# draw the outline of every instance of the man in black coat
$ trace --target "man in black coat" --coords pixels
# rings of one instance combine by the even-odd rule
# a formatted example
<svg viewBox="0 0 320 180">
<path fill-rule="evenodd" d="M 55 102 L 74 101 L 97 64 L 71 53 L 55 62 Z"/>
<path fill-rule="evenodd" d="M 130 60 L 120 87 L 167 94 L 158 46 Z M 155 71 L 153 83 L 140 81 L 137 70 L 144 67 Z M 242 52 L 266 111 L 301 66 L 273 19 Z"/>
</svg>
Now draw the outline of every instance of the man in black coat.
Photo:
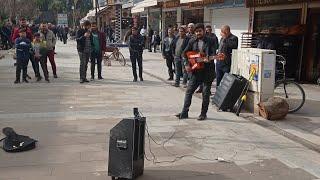
<svg viewBox="0 0 320 180">
<path fill-rule="evenodd" d="M 80 60 L 80 83 L 82 83 L 89 82 L 86 77 L 87 73 L 87 69 L 89 60 L 91 55 L 92 41 L 92 37 L 90 32 L 91 24 L 89 21 L 85 21 L 83 24 L 84 27 L 83 28 L 78 30 L 77 33 L 76 38 L 77 44 L 77 48 Z"/>
<path fill-rule="evenodd" d="M 209 104 L 209 100 L 211 92 L 210 91 L 212 83 L 215 78 L 215 66 L 214 61 L 207 60 L 204 66 L 204 68 L 194 72 L 191 72 L 191 67 L 189 66 L 189 62 L 187 58 L 186 53 L 190 51 L 194 51 L 204 53 L 206 57 L 218 58 L 216 55 L 216 46 L 213 42 L 209 37 L 205 36 L 205 29 L 203 24 L 197 24 L 195 27 L 195 36 L 197 37 L 191 39 L 188 44 L 183 53 L 184 63 L 186 69 L 191 75 L 190 79 L 185 96 L 184 105 L 181 113 L 177 114 L 176 116 L 181 119 L 185 119 L 188 118 L 188 112 L 192 101 L 192 97 L 194 93 L 199 86 L 203 84 L 202 105 L 201 113 L 198 120 L 205 120 L 207 117 L 207 113 Z"/>
<path fill-rule="evenodd" d="M 224 56 L 225 57 L 221 60 L 218 60 L 216 64 L 217 68 L 216 67 L 217 75 L 217 86 L 219 86 L 222 79 L 225 73 L 229 73 L 231 68 L 232 50 L 238 48 L 238 38 L 230 32 L 230 27 L 226 25 L 221 28 L 221 35 L 222 37 L 220 41 L 219 49 L 219 53 L 223 54 Z"/>
<path fill-rule="evenodd" d="M 143 72 L 142 57 L 144 45 L 144 38 L 138 33 L 138 29 L 136 27 L 132 27 L 131 30 L 132 34 L 129 37 L 128 43 L 130 54 L 130 58 L 132 65 L 133 76 L 134 76 L 133 82 L 137 82 L 137 75 L 136 64 L 138 64 L 139 68 L 139 75 L 140 81 L 143 81 L 143 77 L 142 76 Z"/>
</svg>

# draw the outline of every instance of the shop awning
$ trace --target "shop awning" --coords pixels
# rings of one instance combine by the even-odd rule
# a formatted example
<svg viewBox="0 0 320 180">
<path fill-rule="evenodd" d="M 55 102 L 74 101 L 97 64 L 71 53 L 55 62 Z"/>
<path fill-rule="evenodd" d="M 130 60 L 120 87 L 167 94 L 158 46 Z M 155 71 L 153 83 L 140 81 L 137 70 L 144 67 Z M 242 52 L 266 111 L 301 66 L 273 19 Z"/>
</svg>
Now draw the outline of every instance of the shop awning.
<svg viewBox="0 0 320 180">
<path fill-rule="evenodd" d="M 181 4 L 186 3 L 196 2 L 203 1 L 201 0 L 180 0 L 180 2 Z"/>
<path fill-rule="evenodd" d="M 158 2 L 158 0 L 143 0 L 142 3 L 144 8 L 147 7 L 149 7 L 156 6 Z"/>
<path fill-rule="evenodd" d="M 139 13 L 144 11 L 143 0 L 142 2 L 138 2 L 138 3 L 133 6 L 135 7 L 132 7 L 131 12 L 132 13 Z"/>
</svg>

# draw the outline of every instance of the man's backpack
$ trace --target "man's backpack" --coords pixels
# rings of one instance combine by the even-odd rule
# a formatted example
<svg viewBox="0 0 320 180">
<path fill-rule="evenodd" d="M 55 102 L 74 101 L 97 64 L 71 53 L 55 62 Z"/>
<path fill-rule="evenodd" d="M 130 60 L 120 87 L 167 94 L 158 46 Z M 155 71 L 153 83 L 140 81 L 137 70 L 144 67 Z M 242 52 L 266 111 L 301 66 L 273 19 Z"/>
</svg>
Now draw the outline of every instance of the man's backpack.
<svg viewBox="0 0 320 180">
<path fill-rule="evenodd" d="M 36 143 L 37 141 L 27 136 L 20 135 L 15 132 L 12 128 L 8 127 L 7 127 L 2 130 L 3 133 L 6 137 L 0 140 L 0 142 L 3 141 L 3 147 L 2 147 L 4 151 L 13 153 L 15 152 L 19 152 L 31 150 L 35 148 L 36 147 Z"/>
</svg>

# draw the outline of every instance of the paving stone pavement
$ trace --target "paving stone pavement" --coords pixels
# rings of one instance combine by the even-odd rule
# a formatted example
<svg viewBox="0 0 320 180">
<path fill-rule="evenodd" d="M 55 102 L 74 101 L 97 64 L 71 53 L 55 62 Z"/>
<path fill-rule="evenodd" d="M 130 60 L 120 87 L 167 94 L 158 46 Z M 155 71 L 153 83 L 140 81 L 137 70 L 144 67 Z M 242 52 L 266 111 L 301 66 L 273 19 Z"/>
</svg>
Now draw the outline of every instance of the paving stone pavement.
<svg viewBox="0 0 320 180">
<path fill-rule="evenodd" d="M 0 180 L 93 180 L 112 179 L 107 176 L 109 130 L 123 118 L 132 116 L 132 108 L 138 106 L 147 119 L 150 134 L 159 145 L 151 142 L 146 137 L 146 155 L 149 159 L 153 159 L 150 149 L 155 155 L 154 163 L 146 160 L 144 176 L 138 179 L 145 180 L 178 180 L 182 179 L 203 180 L 215 179 L 220 180 L 228 180 L 233 179 L 246 180 L 257 179 L 261 180 L 268 179 L 313 180 L 320 177 L 320 154 L 310 150 L 300 144 L 240 117 L 210 109 L 207 121 L 199 122 L 195 120 L 200 110 L 201 102 L 200 98 L 194 98 L 190 113 L 191 119 L 179 121 L 173 115 L 181 110 L 184 94 L 181 90 L 173 87 L 151 76 L 145 75 L 145 81 L 133 83 L 130 67 L 123 67 L 114 62 L 112 67 L 103 67 L 104 80 L 98 80 L 85 84 L 79 84 L 78 71 L 79 62 L 75 47 L 75 42 L 70 41 L 68 45 L 58 44 L 57 51 L 58 79 L 51 79 L 51 83 L 41 82 L 37 83 L 33 80 L 28 84 L 13 85 L 14 71 L 13 62 L 9 56 L 0 61 L 0 128 L 11 126 L 19 133 L 31 136 L 39 140 L 38 147 L 34 150 L 22 153 L 11 154 L 0 151 Z M 151 62 L 156 60 L 145 58 L 145 70 L 159 67 L 153 67 Z M 29 68 L 30 75 L 34 76 L 31 68 Z M 176 158 L 186 154 L 186 158 Z M 226 160 L 221 162 L 215 159 Z"/>
</svg>

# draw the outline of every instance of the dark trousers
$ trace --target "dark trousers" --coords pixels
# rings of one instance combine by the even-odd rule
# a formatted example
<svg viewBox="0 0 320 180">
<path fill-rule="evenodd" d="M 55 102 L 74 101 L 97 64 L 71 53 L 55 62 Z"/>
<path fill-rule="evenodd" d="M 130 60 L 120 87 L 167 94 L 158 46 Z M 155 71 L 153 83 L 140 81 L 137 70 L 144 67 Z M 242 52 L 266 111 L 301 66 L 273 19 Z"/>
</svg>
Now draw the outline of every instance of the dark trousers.
<svg viewBox="0 0 320 180">
<path fill-rule="evenodd" d="M 21 70 L 22 72 L 23 81 L 25 78 L 26 80 L 27 75 L 27 71 L 28 61 L 30 60 L 26 59 L 17 59 L 16 64 L 16 80 L 20 80 L 21 74 Z"/>
<path fill-rule="evenodd" d="M 50 50 L 47 52 L 47 56 L 44 58 L 48 58 L 50 62 L 52 68 L 53 74 L 53 75 L 57 75 L 56 69 L 56 65 L 54 55 L 54 50 Z"/>
<path fill-rule="evenodd" d="M 178 86 L 180 83 L 180 78 L 183 78 L 183 84 L 187 84 L 188 76 L 188 74 L 185 69 L 182 58 L 177 57 L 174 59 L 175 63 L 175 71 L 176 77 L 175 82 Z"/>
<path fill-rule="evenodd" d="M 30 57 L 29 60 L 31 61 L 32 67 L 34 71 L 35 75 L 35 77 L 40 77 L 39 69 L 39 65 L 36 61 L 33 53 L 30 53 Z"/>
<path fill-rule="evenodd" d="M 216 69 L 217 83 L 217 87 L 219 86 L 222 79 L 225 73 L 229 73 L 230 71 L 230 67 L 223 65 L 224 66 L 220 65 L 217 64 Z"/>
<path fill-rule="evenodd" d="M 139 68 L 139 77 L 142 78 L 143 69 L 142 58 L 142 52 L 137 52 L 131 51 L 130 54 L 130 59 L 132 64 L 132 68 L 134 79 L 137 79 L 137 75 L 136 64 L 138 64 Z"/>
<path fill-rule="evenodd" d="M 184 101 L 184 106 L 182 112 L 183 114 L 187 114 L 189 112 L 189 108 L 191 104 L 192 100 L 192 97 L 196 89 L 202 84 L 203 84 L 202 100 L 202 104 L 201 115 L 206 115 L 207 113 L 210 100 L 210 96 L 211 92 L 210 93 L 212 82 L 206 82 L 200 81 L 193 75 L 192 74 L 187 88 Z"/>
<path fill-rule="evenodd" d="M 150 53 L 152 50 L 152 37 L 149 37 L 148 40 L 148 47 Z"/>
<path fill-rule="evenodd" d="M 154 52 L 158 52 L 157 51 L 158 44 L 157 43 L 153 43 L 154 51 Z"/>
<path fill-rule="evenodd" d="M 102 78 L 102 57 L 101 53 L 97 53 L 93 52 L 92 54 L 91 52 L 91 78 L 92 78 L 96 77 L 94 76 L 95 72 L 95 66 L 97 63 L 98 78 Z"/>
<path fill-rule="evenodd" d="M 80 60 L 80 67 L 79 71 L 80 75 L 80 80 L 84 80 L 86 79 L 87 71 L 88 64 L 90 57 L 90 53 L 80 52 L 78 52 Z"/>
<path fill-rule="evenodd" d="M 40 58 L 35 58 L 36 63 L 39 64 L 39 62 L 43 72 L 43 74 L 46 80 L 47 78 L 48 80 L 49 74 L 48 76 L 47 62 L 47 58 L 45 57 L 38 57 Z"/>
<path fill-rule="evenodd" d="M 174 74 L 174 68 L 175 64 L 174 61 L 174 57 L 171 55 L 166 55 L 165 58 L 166 58 L 166 62 L 168 69 L 169 78 L 173 78 Z"/>
</svg>

